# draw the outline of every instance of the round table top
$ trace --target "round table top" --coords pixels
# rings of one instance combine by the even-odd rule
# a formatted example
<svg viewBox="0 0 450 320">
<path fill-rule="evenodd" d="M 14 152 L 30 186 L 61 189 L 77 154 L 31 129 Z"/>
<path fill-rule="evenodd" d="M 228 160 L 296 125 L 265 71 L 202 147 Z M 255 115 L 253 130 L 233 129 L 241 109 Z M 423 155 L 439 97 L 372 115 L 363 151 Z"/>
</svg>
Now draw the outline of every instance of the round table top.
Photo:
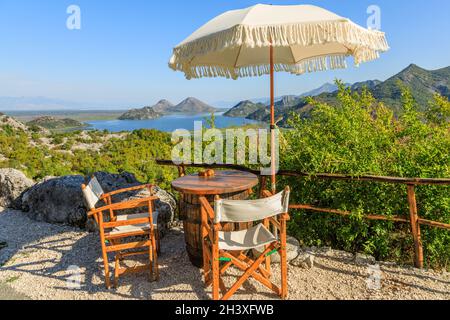
<svg viewBox="0 0 450 320">
<path fill-rule="evenodd" d="M 185 194 L 204 195 L 218 195 L 248 190 L 258 185 L 259 181 L 257 176 L 250 173 L 239 171 L 216 171 L 214 177 L 201 177 L 197 174 L 184 176 L 172 182 L 173 189 Z"/>
</svg>

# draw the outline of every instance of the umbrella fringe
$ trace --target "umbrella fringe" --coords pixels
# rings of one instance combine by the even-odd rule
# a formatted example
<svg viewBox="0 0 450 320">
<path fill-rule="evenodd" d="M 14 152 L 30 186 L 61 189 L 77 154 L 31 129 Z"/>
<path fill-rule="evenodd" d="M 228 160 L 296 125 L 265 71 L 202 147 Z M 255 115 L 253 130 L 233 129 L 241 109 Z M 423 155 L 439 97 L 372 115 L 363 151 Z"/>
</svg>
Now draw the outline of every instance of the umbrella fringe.
<svg viewBox="0 0 450 320">
<path fill-rule="evenodd" d="M 211 65 L 211 66 L 204 65 L 198 66 L 178 65 L 176 68 L 184 71 L 188 79 L 206 77 L 222 77 L 236 79 L 239 77 L 251 77 L 264 75 L 270 73 L 270 65 L 264 65 L 253 65 L 236 68 L 231 67 Z M 306 59 L 296 64 L 275 64 L 274 69 L 278 72 L 283 71 L 298 75 L 310 72 L 324 71 L 331 69 L 345 69 L 347 65 L 346 59 L 348 55 L 330 55 Z M 366 52 L 362 52 L 361 54 L 366 54 Z"/>
<path fill-rule="evenodd" d="M 183 61 L 191 61 L 196 56 L 201 56 L 213 52 L 218 52 L 243 46 L 249 48 L 274 46 L 275 47 L 298 46 L 308 46 L 331 43 L 340 43 L 346 46 L 355 58 L 355 65 L 379 58 L 379 52 L 387 51 L 389 47 L 384 33 L 376 30 L 367 30 L 348 20 L 341 20 L 309 24 L 295 24 L 268 26 L 258 26 L 238 25 L 232 28 L 180 45 L 174 49 L 174 53 L 169 64 L 174 70 L 186 71 L 179 67 L 192 67 Z M 233 76 L 227 71 L 218 71 L 218 74 L 224 73 Z M 211 71 L 204 70 L 200 72 L 210 73 Z"/>
</svg>

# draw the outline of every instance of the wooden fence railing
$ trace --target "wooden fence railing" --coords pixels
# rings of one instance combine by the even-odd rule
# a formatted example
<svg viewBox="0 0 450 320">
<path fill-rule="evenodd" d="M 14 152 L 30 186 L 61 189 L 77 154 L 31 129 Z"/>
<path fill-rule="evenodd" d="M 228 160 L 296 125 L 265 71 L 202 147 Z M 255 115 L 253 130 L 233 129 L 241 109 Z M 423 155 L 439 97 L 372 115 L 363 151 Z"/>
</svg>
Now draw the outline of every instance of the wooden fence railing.
<svg viewBox="0 0 450 320">
<path fill-rule="evenodd" d="M 287 170 L 280 170 L 277 176 L 307 178 L 322 180 L 349 181 L 364 181 L 405 185 L 407 188 L 407 195 L 409 207 L 409 218 L 398 216 L 389 216 L 373 214 L 363 215 L 366 220 L 389 221 L 400 223 L 406 223 L 410 225 L 411 233 L 414 241 L 415 251 L 415 266 L 422 269 L 424 265 L 423 248 L 421 237 L 421 225 L 448 230 L 450 230 L 450 224 L 420 218 L 418 210 L 415 188 L 420 185 L 432 185 L 443 186 L 450 185 L 450 179 L 412 178 L 387 177 L 379 176 L 367 176 L 353 177 L 348 175 L 330 174 L 310 174 Z M 262 176 L 260 171 L 237 165 L 215 165 L 193 164 L 178 166 L 169 160 L 157 160 L 157 164 L 162 165 L 178 167 L 179 173 L 184 173 L 186 167 L 195 168 L 226 169 L 238 170 L 252 173 L 258 176 L 260 180 L 260 186 L 265 186 L 267 181 L 268 176 Z M 304 204 L 291 204 L 289 208 L 314 212 L 334 214 L 342 216 L 351 216 L 351 212 L 332 209 L 320 208 Z"/>
</svg>

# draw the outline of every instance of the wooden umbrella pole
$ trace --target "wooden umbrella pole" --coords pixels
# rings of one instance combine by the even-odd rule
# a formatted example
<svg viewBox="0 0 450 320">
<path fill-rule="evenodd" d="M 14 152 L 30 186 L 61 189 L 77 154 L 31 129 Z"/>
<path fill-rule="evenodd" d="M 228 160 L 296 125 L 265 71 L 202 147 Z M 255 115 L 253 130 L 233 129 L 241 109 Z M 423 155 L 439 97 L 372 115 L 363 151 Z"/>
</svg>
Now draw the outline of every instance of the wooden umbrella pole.
<svg viewBox="0 0 450 320">
<path fill-rule="evenodd" d="M 274 90 L 274 50 L 272 45 L 270 45 L 270 93 L 271 123 L 271 127 L 270 125 L 271 131 L 271 172 L 272 176 L 271 183 L 272 191 L 275 195 L 276 191 L 276 173 L 275 164 L 276 160 L 275 149 L 275 108 L 274 103 L 275 105 Z"/>
</svg>

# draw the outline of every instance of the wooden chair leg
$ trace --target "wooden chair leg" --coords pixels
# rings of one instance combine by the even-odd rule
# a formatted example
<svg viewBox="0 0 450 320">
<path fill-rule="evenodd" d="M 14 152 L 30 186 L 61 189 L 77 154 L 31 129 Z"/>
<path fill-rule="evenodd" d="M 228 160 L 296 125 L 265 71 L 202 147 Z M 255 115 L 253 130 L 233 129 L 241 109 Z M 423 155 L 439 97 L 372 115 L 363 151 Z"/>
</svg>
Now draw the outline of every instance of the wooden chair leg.
<svg viewBox="0 0 450 320">
<path fill-rule="evenodd" d="M 149 275 L 150 281 L 152 281 L 154 277 L 153 276 L 153 262 L 154 260 L 153 255 L 153 251 L 154 251 L 152 246 L 149 246 L 148 251 L 149 249 Z"/>
<path fill-rule="evenodd" d="M 266 276 L 269 280 L 271 277 L 271 272 L 272 274 L 271 267 L 271 259 L 269 255 L 268 257 L 266 257 L 265 265 L 265 269 L 261 267 L 267 274 L 266 275 Z"/>
<path fill-rule="evenodd" d="M 106 251 L 106 248 L 102 248 L 102 254 L 104 266 L 105 274 L 105 281 L 106 289 L 108 289 L 109 290 L 111 286 L 110 281 L 109 263 L 108 258 Z"/>
<path fill-rule="evenodd" d="M 218 299 L 219 301 L 219 294 L 220 286 L 219 282 L 220 272 L 219 252 L 217 246 L 213 246 L 212 263 L 212 275 L 213 279 L 212 288 L 213 293 L 212 291 L 213 300 L 217 301 Z"/>
<path fill-rule="evenodd" d="M 206 243 L 205 239 L 203 239 L 203 273 L 205 285 L 208 281 L 208 279 L 207 278 L 210 271 L 210 262 L 208 258 L 207 251 L 209 249 Z"/>
<path fill-rule="evenodd" d="M 267 276 L 270 280 L 271 274 L 271 260 L 270 256 L 267 256 L 265 260 L 265 271 L 267 271 Z M 265 219 L 264 221 L 264 225 L 269 231 L 270 229 L 270 223 L 268 219 Z M 270 246 L 266 245 L 268 246 L 265 246 L 265 250 L 266 249 Z"/>
<path fill-rule="evenodd" d="M 285 250 L 282 251 L 281 264 L 281 283 L 282 281 L 281 288 L 281 297 L 283 300 L 287 299 L 287 267 L 286 254 Z"/>
<path fill-rule="evenodd" d="M 157 246 L 154 233 L 153 234 L 152 238 L 151 250 L 153 250 L 153 258 L 155 273 L 155 280 L 158 281 L 159 279 L 159 271 Z M 159 236 L 158 237 L 159 239 Z"/>
<path fill-rule="evenodd" d="M 154 270 L 155 268 L 156 279 L 154 280 L 159 281 L 159 267 L 157 253 L 155 249 L 155 255 L 154 255 L 155 257 L 154 262 L 155 260 Z"/>
<path fill-rule="evenodd" d="M 280 235 L 281 245 L 280 252 L 281 280 L 281 299 L 287 299 L 288 292 L 287 275 L 287 257 L 286 248 L 287 244 L 286 231 L 286 220 L 282 219 L 281 222 L 281 228 L 282 230 Z"/>
<path fill-rule="evenodd" d="M 99 224 L 100 239 L 101 243 L 102 255 L 105 273 L 105 281 L 106 289 L 108 289 L 109 290 L 111 286 L 110 281 L 109 262 L 107 252 L 106 244 L 105 233 L 103 225 L 104 221 L 103 220 L 103 216 L 104 215 L 100 214 L 96 216 Z"/>
<path fill-rule="evenodd" d="M 114 288 L 117 289 L 118 285 L 119 274 L 120 268 L 120 261 L 123 260 L 123 259 L 120 254 L 121 253 L 118 253 L 115 258 L 115 262 L 114 277 Z"/>
</svg>

